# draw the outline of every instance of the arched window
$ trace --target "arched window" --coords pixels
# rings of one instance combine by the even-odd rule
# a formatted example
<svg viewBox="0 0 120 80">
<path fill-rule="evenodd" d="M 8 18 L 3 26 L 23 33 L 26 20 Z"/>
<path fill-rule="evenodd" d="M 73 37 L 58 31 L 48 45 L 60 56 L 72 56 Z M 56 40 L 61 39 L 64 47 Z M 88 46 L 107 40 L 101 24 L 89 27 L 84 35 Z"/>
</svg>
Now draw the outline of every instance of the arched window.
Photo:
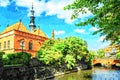
<svg viewBox="0 0 120 80">
<path fill-rule="evenodd" d="M 33 43 L 31 42 L 29 42 L 29 50 L 32 50 L 33 48 Z"/>
<path fill-rule="evenodd" d="M 25 41 L 21 40 L 23 41 L 20 41 L 20 49 L 25 49 Z"/>
</svg>

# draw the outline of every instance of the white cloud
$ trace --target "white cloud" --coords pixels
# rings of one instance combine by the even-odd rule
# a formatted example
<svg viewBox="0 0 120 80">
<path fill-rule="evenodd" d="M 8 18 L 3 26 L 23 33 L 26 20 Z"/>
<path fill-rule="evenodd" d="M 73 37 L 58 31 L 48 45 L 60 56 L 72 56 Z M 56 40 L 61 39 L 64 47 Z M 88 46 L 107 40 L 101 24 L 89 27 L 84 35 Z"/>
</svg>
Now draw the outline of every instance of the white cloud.
<svg viewBox="0 0 120 80">
<path fill-rule="evenodd" d="M 46 16 L 51 16 L 55 15 L 58 17 L 56 18 L 63 19 L 64 19 L 66 23 L 71 23 L 75 21 L 76 20 L 71 20 L 70 18 L 73 12 L 73 10 L 63 10 L 63 8 L 69 4 L 73 3 L 74 0 L 65 0 L 67 1 L 63 0 L 50 0 L 47 2 L 44 1 L 46 0 L 40 0 L 42 1 L 38 0 L 13 0 L 16 4 L 18 6 L 24 7 L 28 8 L 28 12 L 31 8 L 32 2 L 34 4 L 35 16 L 40 16 L 44 11 L 46 14 Z M 79 15 L 79 19 L 80 17 L 83 22 L 84 20 L 84 18 L 89 16 L 93 14 L 89 11 L 87 10 L 89 9 L 83 8 L 88 12 L 85 14 L 80 13 Z M 7 2 L 10 0 L 0 0 L 3 2 Z M 29 12 L 28 16 L 30 14 Z"/>
<path fill-rule="evenodd" d="M 9 0 L 0 0 L 0 6 L 5 7 L 9 5 L 10 4 Z"/>
<path fill-rule="evenodd" d="M 64 30 L 60 30 L 56 31 L 55 29 L 54 33 L 55 31 L 55 35 L 61 35 L 65 34 L 65 31 Z"/>
<path fill-rule="evenodd" d="M 29 11 L 31 8 L 32 2 L 34 4 L 35 16 L 40 16 L 44 11 L 46 14 L 46 16 L 50 16 L 55 15 L 58 17 L 56 18 L 63 19 L 64 19 L 66 23 L 71 23 L 72 22 L 70 18 L 72 14 L 72 10 L 65 10 L 67 11 L 63 10 L 64 6 L 65 6 L 73 2 L 73 0 L 68 0 L 66 1 L 62 0 L 56 1 L 58 0 L 51 0 L 46 3 L 45 0 L 40 0 L 42 1 L 36 0 L 15 0 L 17 6 L 26 7 L 27 7 Z"/>
<path fill-rule="evenodd" d="M 81 34 L 85 33 L 85 30 L 83 29 L 75 29 L 74 31 L 80 34 Z"/>
<path fill-rule="evenodd" d="M 105 38 L 105 36 L 101 36 L 98 41 L 98 42 L 102 42 Z"/>
<path fill-rule="evenodd" d="M 73 11 L 71 10 L 63 10 L 64 7 L 69 4 L 73 2 L 73 0 L 68 0 L 66 1 L 62 0 L 56 1 L 58 0 L 52 0 L 47 3 L 46 4 L 46 15 L 51 15 L 49 16 L 53 15 L 57 15 L 57 18 L 62 19 L 64 19 L 66 23 L 71 23 L 72 21 L 70 18 L 72 14 Z"/>
<path fill-rule="evenodd" d="M 43 0 L 42 1 L 36 0 L 15 0 L 17 6 L 25 7 L 29 9 L 27 10 L 30 11 L 32 4 L 33 2 L 35 12 L 35 16 L 40 16 L 45 10 L 45 1 Z M 28 15 L 30 14 L 29 12 Z"/>
<path fill-rule="evenodd" d="M 88 30 L 91 31 L 95 31 L 99 30 L 99 29 L 95 27 L 92 27 Z"/>
</svg>

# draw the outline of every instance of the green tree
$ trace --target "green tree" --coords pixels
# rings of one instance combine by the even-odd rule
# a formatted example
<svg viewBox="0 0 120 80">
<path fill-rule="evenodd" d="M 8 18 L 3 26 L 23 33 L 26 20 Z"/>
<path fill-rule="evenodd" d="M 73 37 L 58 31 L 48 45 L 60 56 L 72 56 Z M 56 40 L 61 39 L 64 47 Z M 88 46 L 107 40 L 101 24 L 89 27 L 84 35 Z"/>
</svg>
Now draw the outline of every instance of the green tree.
<svg viewBox="0 0 120 80">
<path fill-rule="evenodd" d="M 60 60 L 63 55 L 62 56 L 61 50 L 63 47 L 63 46 L 61 43 L 60 45 L 61 41 L 59 43 L 57 39 L 56 41 L 55 39 L 55 41 L 51 39 L 50 39 L 46 41 L 45 42 L 42 46 L 40 50 L 38 52 L 36 56 L 38 59 L 48 65 L 52 64 L 56 65 L 61 63 L 59 62 L 62 60 Z"/>
<path fill-rule="evenodd" d="M 93 15 L 93 16 L 89 18 L 85 21 L 84 22 L 80 22 L 77 24 L 75 25 L 80 26 L 82 26 L 90 24 L 93 26 L 97 27 L 99 30 L 93 33 L 95 34 L 100 33 L 101 35 L 102 37 L 102 35 L 106 36 L 105 39 L 105 40 L 109 40 L 113 43 L 119 43 L 120 41 L 120 35 L 119 37 L 120 31 L 120 7 L 119 3 L 120 5 L 120 0 L 73 0 L 75 1 L 71 4 L 65 7 L 65 9 L 73 9 L 74 11 L 71 18 L 72 19 L 78 18 L 80 12 L 84 13 L 88 12 L 85 10 L 88 9 Z"/>
<path fill-rule="evenodd" d="M 50 64 L 54 65 L 67 64 L 67 67 L 71 69 L 74 65 L 75 67 L 75 64 L 77 60 L 81 60 L 83 56 L 84 56 L 88 53 L 87 44 L 86 42 L 78 37 L 68 37 L 64 39 L 51 40 L 51 39 L 46 41 L 42 46 L 40 50 L 38 52 L 36 57 L 41 61 L 49 65 L 52 65 Z"/>
<path fill-rule="evenodd" d="M 97 57 L 100 58 L 104 58 L 105 57 L 105 53 L 104 49 L 101 49 L 97 50 Z"/>
<path fill-rule="evenodd" d="M 73 57 L 77 60 L 81 60 L 82 57 L 88 53 L 87 43 L 83 40 L 78 37 L 67 37 L 69 38 L 65 38 L 64 43 L 63 55 L 64 54 L 72 54 L 70 55 L 75 56 Z"/>
<path fill-rule="evenodd" d="M 67 54 L 65 58 L 65 63 L 67 63 L 67 67 L 70 69 L 72 69 L 73 66 L 75 66 L 75 59 L 72 55 L 68 54 Z"/>
<path fill-rule="evenodd" d="M 3 63 L 2 58 L 5 53 L 6 52 L 2 52 L 1 50 L 0 55 L 0 67 L 4 66 L 3 65 Z"/>
<path fill-rule="evenodd" d="M 119 51 L 116 55 L 116 58 L 120 59 L 120 53 Z"/>
<path fill-rule="evenodd" d="M 93 51 L 89 51 L 89 52 L 86 56 L 86 61 L 89 67 L 91 67 L 91 64 L 93 63 L 91 63 L 94 58 L 95 58 L 97 54 Z"/>
</svg>

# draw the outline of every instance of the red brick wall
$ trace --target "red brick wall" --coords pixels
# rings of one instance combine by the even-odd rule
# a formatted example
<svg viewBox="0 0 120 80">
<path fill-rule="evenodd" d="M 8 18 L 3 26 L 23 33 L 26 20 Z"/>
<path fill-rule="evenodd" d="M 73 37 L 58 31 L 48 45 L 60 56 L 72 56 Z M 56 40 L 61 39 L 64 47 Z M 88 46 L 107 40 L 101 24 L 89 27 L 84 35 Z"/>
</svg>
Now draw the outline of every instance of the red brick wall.
<svg viewBox="0 0 120 80">
<path fill-rule="evenodd" d="M 39 50 L 42 44 L 42 42 L 43 44 L 46 39 L 47 41 L 47 38 L 39 36 L 29 33 L 27 33 L 19 31 L 15 31 L 14 42 L 14 48 L 15 52 L 22 52 L 22 51 L 20 48 L 20 41 L 23 40 L 25 41 L 25 50 L 22 50 L 24 51 L 32 54 L 32 56 L 35 56 L 37 51 Z M 31 50 L 29 50 L 29 44 L 30 40 L 33 44 L 33 49 Z"/>
</svg>

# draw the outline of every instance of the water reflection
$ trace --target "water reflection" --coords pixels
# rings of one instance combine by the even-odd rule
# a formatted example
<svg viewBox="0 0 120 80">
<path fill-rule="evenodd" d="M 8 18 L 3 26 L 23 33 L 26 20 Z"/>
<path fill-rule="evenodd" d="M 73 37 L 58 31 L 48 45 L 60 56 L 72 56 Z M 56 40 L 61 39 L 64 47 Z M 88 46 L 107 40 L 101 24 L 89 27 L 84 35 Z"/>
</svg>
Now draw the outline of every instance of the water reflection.
<svg viewBox="0 0 120 80">
<path fill-rule="evenodd" d="M 92 76 L 92 80 L 120 80 L 120 75 L 119 77 L 120 73 L 120 70 L 110 70 L 106 69 L 108 70 L 104 69 L 96 69 L 98 70 L 93 70 Z"/>
<path fill-rule="evenodd" d="M 92 69 L 94 70 L 90 70 L 80 71 L 75 73 L 67 74 L 62 76 L 56 77 L 56 79 L 54 80 L 120 80 L 120 75 L 119 77 L 120 73 L 120 70 L 116 70 L 102 69 Z"/>
<path fill-rule="evenodd" d="M 91 70 L 85 70 L 72 73 L 63 75 L 56 77 L 53 79 L 36 79 L 39 80 L 120 80 L 120 75 L 119 77 L 120 73 L 120 70 L 116 70 L 102 69 L 93 69 Z M 9 79 L 6 77 L 6 79 L 2 79 L 2 80 L 36 80 L 33 75 L 29 76 L 27 75 L 23 75 L 25 76 L 20 76 L 16 78 L 15 77 L 12 79 L 11 78 Z"/>
<path fill-rule="evenodd" d="M 91 77 L 92 71 L 93 70 L 86 70 L 82 71 L 76 72 L 69 74 L 64 75 L 57 77 L 56 76 L 56 80 L 92 80 L 92 75 Z"/>
</svg>

